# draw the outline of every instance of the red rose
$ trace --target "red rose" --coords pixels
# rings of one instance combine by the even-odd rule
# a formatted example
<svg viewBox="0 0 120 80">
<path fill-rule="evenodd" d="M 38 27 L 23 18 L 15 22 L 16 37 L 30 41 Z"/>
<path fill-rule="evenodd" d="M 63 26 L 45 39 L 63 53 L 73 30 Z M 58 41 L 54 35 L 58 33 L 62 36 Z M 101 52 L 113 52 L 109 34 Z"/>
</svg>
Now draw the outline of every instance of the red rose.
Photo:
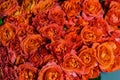
<svg viewBox="0 0 120 80">
<path fill-rule="evenodd" d="M 4 24 L 1 28 L 0 26 L 0 40 L 4 46 L 7 46 L 9 43 L 14 37 L 16 32 L 14 26 L 12 24 L 8 23 Z"/>
<path fill-rule="evenodd" d="M 37 68 L 33 67 L 30 63 L 27 63 L 19 65 L 18 70 L 18 79 L 20 80 L 24 80 L 29 79 L 36 80 L 37 78 L 36 74 L 37 76 Z"/>
</svg>

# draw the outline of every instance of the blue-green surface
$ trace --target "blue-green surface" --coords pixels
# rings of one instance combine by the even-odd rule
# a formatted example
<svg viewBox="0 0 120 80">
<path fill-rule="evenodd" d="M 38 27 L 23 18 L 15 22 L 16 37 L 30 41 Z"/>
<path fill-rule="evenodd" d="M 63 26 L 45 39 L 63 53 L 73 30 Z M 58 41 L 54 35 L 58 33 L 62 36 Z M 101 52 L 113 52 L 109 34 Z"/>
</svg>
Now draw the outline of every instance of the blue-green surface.
<svg viewBox="0 0 120 80">
<path fill-rule="evenodd" d="M 101 76 L 101 80 L 120 80 L 120 71 L 114 71 L 116 72 L 108 73 L 102 73 Z"/>
</svg>

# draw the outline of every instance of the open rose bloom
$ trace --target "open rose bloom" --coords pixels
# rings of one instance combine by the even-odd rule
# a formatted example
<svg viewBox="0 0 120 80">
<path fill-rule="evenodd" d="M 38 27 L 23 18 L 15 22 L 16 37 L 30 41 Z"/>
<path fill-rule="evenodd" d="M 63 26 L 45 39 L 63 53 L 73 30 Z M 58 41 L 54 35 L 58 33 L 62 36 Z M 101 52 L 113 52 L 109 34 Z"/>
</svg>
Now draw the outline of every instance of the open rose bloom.
<svg viewBox="0 0 120 80">
<path fill-rule="evenodd" d="M 101 72 L 112 72 L 120 69 L 120 0 L 63 0 L 0 0 L 0 21 L 1 19 L 0 26 L 0 80 L 87 80 L 96 78 L 100 76 Z"/>
</svg>

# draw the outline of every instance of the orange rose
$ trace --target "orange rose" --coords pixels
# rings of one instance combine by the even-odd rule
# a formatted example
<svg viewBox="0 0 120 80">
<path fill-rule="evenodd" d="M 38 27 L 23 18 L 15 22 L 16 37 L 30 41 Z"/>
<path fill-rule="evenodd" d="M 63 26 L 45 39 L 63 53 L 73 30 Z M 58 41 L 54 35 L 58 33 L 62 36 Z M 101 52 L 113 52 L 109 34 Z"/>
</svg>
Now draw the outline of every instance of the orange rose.
<svg viewBox="0 0 120 80">
<path fill-rule="evenodd" d="M 78 1 L 64 1 L 61 6 L 63 10 L 64 10 L 68 17 L 77 16 L 80 12 L 81 11 L 80 6 L 80 2 Z"/>
<path fill-rule="evenodd" d="M 112 26 L 120 26 L 120 3 L 118 2 L 112 1 L 110 5 L 109 9 L 106 15 L 105 16 L 106 21 Z"/>
<path fill-rule="evenodd" d="M 20 53 L 21 51 L 20 41 L 18 37 L 16 35 L 13 40 L 11 40 L 9 45 L 9 49 L 17 53 Z"/>
<path fill-rule="evenodd" d="M 54 63 L 49 63 L 45 66 L 43 66 L 38 75 L 38 80 L 63 80 L 63 78 L 62 69 L 59 67 L 61 66 L 59 66 Z"/>
<path fill-rule="evenodd" d="M 91 68 L 95 67 L 97 63 L 95 57 L 96 51 L 94 49 L 90 48 L 87 48 L 81 51 L 80 52 L 78 55 L 78 56 L 82 62 L 85 66 L 86 68 L 85 69 L 85 73 L 88 73 L 89 72 Z"/>
<path fill-rule="evenodd" d="M 28 80 L 28 79 L 32 80 L 36 80 L 37 78 L 36 74 L 37 76 L 37 68 L 33 67 L 30 63 L 26 63 L 24 64 L 19 65 L 18 70 L 18 74 L 19 80 Z"/>
<path fill-rule="evenodd" d="M 17 29 L 17 35 L 20 40 L 20 41 L 24 39 L 27 35 L 32 34 L 36 33 L 35 32 L 33 27 L 25 23 L 24 25 L 24 23 L 20 23 Z"/>
<path fill-rule="evenodd" d="M 62 40 L 57 40 L 51 43 L 50 46 L 49 45 L 52 55 L 55 55 L 60 62 L 62 61 L 65 54 L 69 52 L 70 52 L 70 51 L 72 47 L 72 46 L 70 42 L 66 40 L 64 40 L 60 39 Z"/>
<path fill-rule="evenodd" d="M 56 1 L 54 0 L 40 0 L 38 4 L 37 2 L 37 6 L 36 4 L 32 10 L 33 13 L 34 11 L 34 14 L 38 14 L 44 11 L 49 9 L 54 6 Z"/>
<path fill-rule="evenodd" d="M 17 1 L 15 0 L 7 0 L 9 1 L 5 1 L 1 4 L 0 5 L 0 11 L 2 15 L 10 15 L 15 11 L 18 9 Z"/>
<path fill-rule="evenodd" d="M 100 44 L 97 48 L 96 58 L 98 62 L 101 69 L 102 71 L 103 69 L 103 71 L 111 66 L 114 62 L 114 49 L 113 51 L 114 48 L 113 43 L 109 42 L 105 42 L 105 43 Z"/>
<path fill-rule="evenodd" d="M 93 26 L 94 27 L 90 26 L 87 26 L 83 28 L 80 35 L 81 35 L 82 40 L 85 44 L 89 44 L 95 42 L 101 37 L 102 33 L 102 31 Z"/>
<path fill-rule="evenodd" d="M 65 23 L 65 14 L 63 10 L 62 10 L 60 6 L 56 5 L 58 6 L 56 6 L 53 8 L 49 10 L 49 13 L 48 18 L 52 21 L 50 22 L 54 22 L 61 26 L 63 26 Z"/>
<path fill-rule="evenodd" d="M 83 73 L 84 67 L 83 68 L 83 63 L 82 63 L 77 55 L 70 53 L 71 54 L 66 54 L 64 57 L 64 62 L 63 60 L 62 66 L 63 70 L 72 72 Z"/>
<path fill-rule="evenodd" d="M 43 42 L 42 43 L 43 39 L 39 34 L 32 34 L 34 35 L 30 35 L 25 38 L 21 43 L 21 46 L 25 54 L 27 54 L 31 52 L 32 51 L 33 51 L 37 50 L 38 46 L 39 48 Z"/>
<path fill-rule="evenodd" d="M 73 42 L 79 41 L 80 37 L 79 36 L 81 29 L 81 27 L 79 27 L 71 26 L 66 32 L 65 36 L 65 40 L 67 40 Z"/>
<path fill-rule="evenodd" d="M 33 18 L 32 19 L 32 25 L 38 30 L 43 27 L 48 25 L 50 21 L 48 18 L 48 13 L 47 12 L 43 12 L 37 15 Z"/>
<path fill-rule="evenodd" d="M 35 52 L 36 53 L 32 53 L 32 56 L 31 54 L 28 60 L 30 63 L 31 61 L 31 65 L 32 64 L 36 67 L 37 67 L 41 66 L 44 60 L 43 59 L 40 55 L 39 53 Z"/>
<path fill-rule="evenodd" d="M 99 4 L 99 0 L 86 0 L 84 1 L 82 7 L 83 5 L 82 9 L 83 11 L 86 15 L 95 16 L 103 16 L 104 13 L 100 3 Z"/>
<path fill-rule="evenodd" d="M 62 32 L 62 27 L 57 24 L 50 24 L 47 26 L 45 26 L 39 29 L 39 31 L 42 35 L 44 37 L 52 40 L 53 41 L 59 39 L 61 37 L 62 33 L 61 30 Z"/>
<path fill-rule="evenodd" d="M 120 69 L 120 61 L 119 63 L 120 57 L 120 47 L 118 43 L 116 42 L 109 42 L 109 44 L 111 47 L 114 53 L 114 60 L 113 64 L 112 64 L 107 68 L 102 70 L 105 72 L 112 72 Z"/>
<path fill-rule="evenodd" d="M 4 46 L 7 46 L 9 44 L 10 40 L 12 40 L 14 37 L 16 32 L 15 29 L 12 24 L 8 23 L 6 23 L 1 27 L 0 28 L 0 40 Z"/>
</svg>

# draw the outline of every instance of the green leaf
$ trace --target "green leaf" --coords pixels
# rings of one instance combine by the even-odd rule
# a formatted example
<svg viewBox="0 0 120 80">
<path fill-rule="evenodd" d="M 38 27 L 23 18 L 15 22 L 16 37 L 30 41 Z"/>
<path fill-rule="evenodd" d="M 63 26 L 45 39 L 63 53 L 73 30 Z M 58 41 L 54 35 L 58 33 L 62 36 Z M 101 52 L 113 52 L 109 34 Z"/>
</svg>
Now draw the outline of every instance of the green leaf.
<svg viewBox="0 0 120 80">
<path fill-rule="evenodd" d="M 92 79 L 88 79 L 91 80 L 101 80 L 101 75 L 99 77 Z"/>
<path fill-rule="evenodd" d="M 4 24 L 3 23 L 2 19 L 0 19 L 0 25 Z"/>
</svg>

